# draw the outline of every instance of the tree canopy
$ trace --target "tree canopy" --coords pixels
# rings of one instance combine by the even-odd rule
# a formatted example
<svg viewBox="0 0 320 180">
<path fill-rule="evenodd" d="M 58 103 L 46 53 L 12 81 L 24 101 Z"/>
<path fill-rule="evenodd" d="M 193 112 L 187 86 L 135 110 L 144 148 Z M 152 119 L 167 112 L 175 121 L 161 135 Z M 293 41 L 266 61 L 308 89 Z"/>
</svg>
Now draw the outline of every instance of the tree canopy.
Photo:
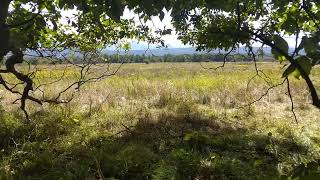
<svg viewBox="0 0 320 180">
<path fill-rule="evenodd" d="M 162 20 L 165 15 L 163 9 L 171 10 L 172 23 L 181 41 L 196 46 L 198 50 L 209 50 L 218 48 L 230 51 L 239 46 L 245 46 L 254 58 L 256 54 L 252 50 L 253 43 L 257 42 L 264 46 L 272 47 L 272 53 L 277 60 L 289 63 L 283 74 L 284 79 L 292 74 L 299 79 L 300 75 L 306 82 L 310 91 L 313 105 L 320 108 L 320 101 L 315 87 L 309 76 L 313 66 L 319 61 L 320 53 L 320 2 L 316 0 L 240 0 L 141 0 L 33 0 L 29 1 L 23 0 L 1 0 L 0 5 L 0 59 L 6 65 L 0 70 L 0 74 L 12 74 L 19 80 L 25 84 L 22 92 L 15 92 L 0 75 L 0 83 L 8 90 L 21 95 L 21 108 L 25 110 L 25 103 L 27 99 L 41 103 L 47 100 L 32 97 L 29 92 L 33 90 L 33 82 L 30 76 L 16 70 L 15 65 L 23 62 L 24 53 L 31 50 L 36 52 L 40 56 L 47 56 L 54 51 L 61 51 L 65 49 L 74 49 L 91 52 L 110 44 L 114 44 L 123 39 L 137 39 L 154 43 L 164 44 L 160 37 L 148 26 L 143 23 L 150 20 L 152 16 L 157 16 Z M 120 18 L 126 8 L 133 11 L 139 18 L 141 23 L 137 23 L 132 19 L 126 19 Z M 289 52 L 289 46 L 284 36 L 295 36 L 294 52 Z M 75 14 L 71 17 L 66 17 L 62 12 L 74 10 Z M 169 28 L 156 32 L 160 35 L 172 33 Z"/>
</svg>

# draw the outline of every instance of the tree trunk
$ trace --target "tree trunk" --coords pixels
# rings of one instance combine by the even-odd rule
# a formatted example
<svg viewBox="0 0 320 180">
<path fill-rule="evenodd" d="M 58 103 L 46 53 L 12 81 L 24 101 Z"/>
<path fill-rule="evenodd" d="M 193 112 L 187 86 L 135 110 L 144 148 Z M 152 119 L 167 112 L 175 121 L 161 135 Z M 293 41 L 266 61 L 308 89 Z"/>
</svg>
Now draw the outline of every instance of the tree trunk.
<svg viewBox="0 0 320 180">
<path fill-rule="evenodd" d="M 7 18 L 8 14 L 9 5 L 11 0 L 0 0 L 0 62 L 2 61 L 4 56 L 8 53 L 9 49 L 9 29 L 6 23 Z"/>
</svg>

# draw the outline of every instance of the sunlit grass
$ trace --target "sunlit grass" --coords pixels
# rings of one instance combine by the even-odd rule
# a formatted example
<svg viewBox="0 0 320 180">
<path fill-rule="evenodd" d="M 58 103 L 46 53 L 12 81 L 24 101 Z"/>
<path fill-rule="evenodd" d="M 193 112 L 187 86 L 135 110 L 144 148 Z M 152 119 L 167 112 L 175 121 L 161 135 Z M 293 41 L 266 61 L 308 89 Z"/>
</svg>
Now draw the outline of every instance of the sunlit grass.
<svg viewBox="0 0 320 180">
<path fill-rule="evenodd" d="M 281 74 L 283 66 L 273 63 L 259 63 L 258 66 L 266 75 L 265 79 L 255 76 L 254 64 L 228 64 L 223 68 L 215 71 L 202 68 L 199 63 L 157 63 L 155 64 L 124 64 L 117 74 L 97 82 L 84 85 L 76 95 L 72 102 L 67 104 L 53 105 L 45 104 L 41 106 L 29 102 L 28 107 L 32 120 L 30 125 L 23 124 L 23 117 L 18 105 L 10 104 L 16 97 L 1 89 L 3 109 L 0 114 L 4 123 L 0 126 L 3 130 L 2 139 L 10 138 L 1 144 L 5 149 L 1 155 L 1 172 L 8 177 L 30 174 L 34 178 L 47 177 L 98 178 L 102 173 L 105 177 L 125 179 L 137 174 L 142 175 L 134 177 L 157 177 L 161 172 L 184 177 L 182 171 L 188 171 L 199 179 L 205 179 L 206 174 L 218 174 L 216 178 L 231 177 L 278 177 L 282 174 L 289 175 L 298 163 L 308 162 L 320 158 L 320 111 L 311 105 L 307 88 L 303 80 L 297 80 L 290 77 L 295 108 L 299 124 L 296 124 L 291 111 L 291 105 L 285 84 L 273 89 L 259 101 L 251 105 L 246 106 L 264 94 L 269 87 L 282 81 Z M 38 69 L 46 69 L 36 72 L 35 85 L 61 79 L 61 81 L 42 87 L 47 98 L 53 97 L 61 90 L 79 78 L 78 69 L 61 65 L 48 67 L 41 64 Z M 319 67 L 312 71 L 312 77 L 319 88 Z M 97 75 L 105 70 L 106 66 L 96 67 L 93 75 Z M 218 67 L 220 63 L 203 63 L 204 67 Z M 147 154 L 145 160 L 138 155 L 141 151 Z M 69 90 L 63 98 L 66 98 L 73 92 Z M 110 69 L 116 69 L 119 64 L 113 64 Z M 14 77 L 5 77 L 10 81 Z M 40 92 L 33 94 L 40 97 Z M 19 68 L 26 71 L 26 67 Z"/>
</svg>

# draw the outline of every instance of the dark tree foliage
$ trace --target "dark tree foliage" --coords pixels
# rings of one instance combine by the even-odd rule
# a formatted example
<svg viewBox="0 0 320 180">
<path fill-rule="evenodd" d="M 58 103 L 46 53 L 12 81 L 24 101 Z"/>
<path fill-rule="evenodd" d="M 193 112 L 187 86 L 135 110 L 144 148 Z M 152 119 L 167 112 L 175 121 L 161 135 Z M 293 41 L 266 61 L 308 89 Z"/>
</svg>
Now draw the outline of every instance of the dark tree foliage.
<svg viewBox="0 0 320 180">
<path fill-rule="evenodd" d="M 99 60 L 94 62 L 102 64 L 109 63 L 144 63 L 148 64 L 148 63 L 171 62 L 224 62 L 224 54 L 213 54 L 209 53 L 207 54 L 184 54 L 174 55 L 170 54 L 160 55 L 137 55 L 131 54 L 123 55 L 115 54 L 111 55 L 105 54 L 101 54 L 102 58 L 98 59 Z M 254 60 L 250 56 L 241 54 L 234 54 L 228 56 L 228 61 L 233 62 L 251 62 Z M 35 65 L 40 64 L 50 64 L 54 63 L 61 64 L 67 63 L 69 62 L 59 61 L 54 62 L 45 60 L 41 58 L 28 58 L 28 62 Z M 74 64 L 83 64 L 83 58 L 75 57 L 73 61 Z M 258 59 L 261 61 L 275 61 L 271 58 Z"/>
</svg>

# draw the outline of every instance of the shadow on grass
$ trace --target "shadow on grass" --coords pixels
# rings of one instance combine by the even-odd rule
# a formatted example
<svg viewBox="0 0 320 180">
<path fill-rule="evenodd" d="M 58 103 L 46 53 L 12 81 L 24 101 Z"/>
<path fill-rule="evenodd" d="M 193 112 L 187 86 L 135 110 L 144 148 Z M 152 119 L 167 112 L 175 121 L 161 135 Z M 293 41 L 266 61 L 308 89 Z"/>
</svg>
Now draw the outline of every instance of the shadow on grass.
<svg viewBox="0 0 320 180">
<path fill-rule="evenodd" d="M 55 113 L 44 112 L 43 114 L 34 116 L 38 121 L 33 124 L 27 125 L 16 123 L 7 117 L 3 117 L 5 123 L 1 124 L 2 131 L 1 154 L 1 179 L 275 179 L 280 178 L 278 164 L 283 160 L 283 156 L 288 156 L 295 153 L 303 153 L 307 151 L 306 147 L 299 145 L 293 141 L 276 139 L 270 134 L 254 134 L 249 130 L 234 123 L 220 120 L 216 118 L 203 118 L 200 113 L 194 111 L 187 107 L 183 107 L 183 110 L 172 112 L 164 112 L 160 114 L 156 118 L 146 117 L 140 119 L 135 126 L 131 127 L 122 124 L 124 130 L 115 135 L 101 132 L 93 136 L 77 122 L 65 120 L 65 116 Z"/>
</svg>

